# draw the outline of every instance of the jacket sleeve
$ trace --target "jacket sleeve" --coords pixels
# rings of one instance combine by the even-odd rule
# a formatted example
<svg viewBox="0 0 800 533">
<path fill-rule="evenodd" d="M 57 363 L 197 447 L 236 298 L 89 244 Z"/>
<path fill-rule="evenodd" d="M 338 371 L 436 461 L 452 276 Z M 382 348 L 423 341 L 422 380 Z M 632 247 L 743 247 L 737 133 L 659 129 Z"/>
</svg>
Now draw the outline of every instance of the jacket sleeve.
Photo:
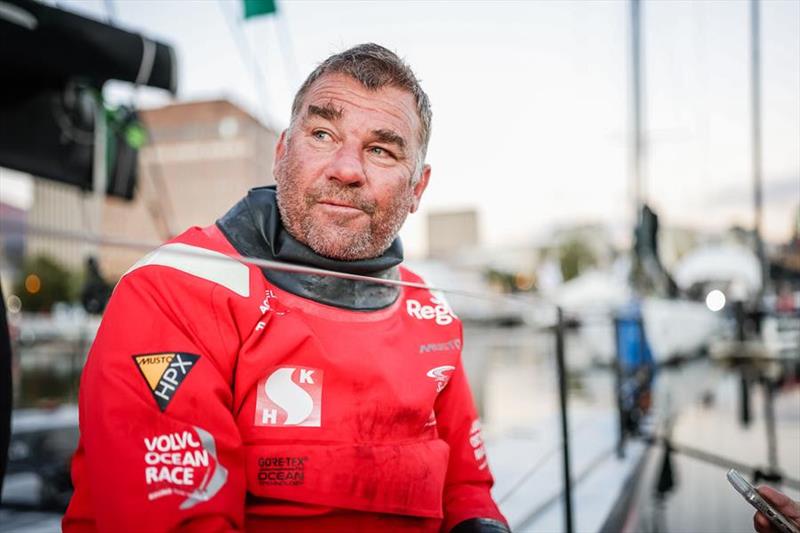
<svg viewBox="0 0 800 533">
<path fill-rule="evenodd" d="M 461 531 L 504 531 L 508 524 L 490 495 L 490 490 L 493 484 L 481 435 L 480 424 L 469 385 L 462 364 L 458 364 L 447 386 L 438 397 L 435 408 L 439 435 L 450 445 L 450 454 L 444 492 L 444 519 L 442 531 L 449 532 L 457 525 L 461 525 Z M 485 529 L 482 525 L 493 524 L 501 529 Z"/>
<path fill-rule="evenodd" d="M 224 287 L 162 266 L 149 266 L 124 276 L 115 290 L 85 365 L 79 394 L 80 444 L 71 469 L 76 490 L 63 522 L 64 531 L 234 531 L 243 529 L 245 489 L 244 462 L 240 436 L 233 416 L 231 383 L 239 337 L 231 316 L 224 313 L 231 296 L 239 297 Z"/>
</svg>

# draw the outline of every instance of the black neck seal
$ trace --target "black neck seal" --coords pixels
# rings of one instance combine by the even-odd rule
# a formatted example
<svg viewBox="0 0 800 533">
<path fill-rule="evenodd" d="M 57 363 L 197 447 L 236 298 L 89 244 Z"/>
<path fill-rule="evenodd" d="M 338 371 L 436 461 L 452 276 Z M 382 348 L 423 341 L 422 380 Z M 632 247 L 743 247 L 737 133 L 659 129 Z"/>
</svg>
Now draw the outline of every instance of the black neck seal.
<svg viewBox="0 0 800 533">
<path fill-rule="evenodd" d="M 381 255 L 374 258 L 351 261 L 341 261 L 321 256 L 289 234 L 283 226 L 278 208 L 275 186 L 252 188 L 246 196 L 215 223 L 240 255 L 251 257 L 385 279 L 399 279 L 398 266 L 403 260 L 402 245 L 399 238 L 395 239 L 389 248 Z M 325 304 L 347 309 L 367 311 L 382 309 L 395 302 L 400 292 L 397 286 L 318 275 L 280 271 L 262 268 L 262 272 L 269 281 L 286 291 Z"/>
</svg>

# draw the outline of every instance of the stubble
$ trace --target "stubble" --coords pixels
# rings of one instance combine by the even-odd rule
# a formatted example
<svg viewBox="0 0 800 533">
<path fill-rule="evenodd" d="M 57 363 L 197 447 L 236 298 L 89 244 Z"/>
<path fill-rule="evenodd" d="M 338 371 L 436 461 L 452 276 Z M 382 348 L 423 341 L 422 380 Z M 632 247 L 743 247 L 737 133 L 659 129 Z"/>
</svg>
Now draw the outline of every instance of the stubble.
<svg viewBox="0 0 800 533">
<path fill-rule="evenodd" d="M 377 203 L 365 197 L 363 188 L 343 185 L 335 180 L 321 180 L 308 189 L 304 195 L 294 183 L 294 178 L 301 175 L 302 167 L 288 145 L 284 161 L 277 165 L 275 171 L 278 204 L 284 226 L 293 237 L 324 257 L 348 261 L 377 257 L 388 249 L 405 221 L 413 201 L 412 187 L 409 179 L 394 195 L 390 204 L 384 209 L 379 209 Z M 369 224 L 359 229 L 353 228 L 331 221 L 322 222 L 313 216 L 312 209 L 321 199 L 336 200 L 361 209 L 369 218 Z"/>
</svg>

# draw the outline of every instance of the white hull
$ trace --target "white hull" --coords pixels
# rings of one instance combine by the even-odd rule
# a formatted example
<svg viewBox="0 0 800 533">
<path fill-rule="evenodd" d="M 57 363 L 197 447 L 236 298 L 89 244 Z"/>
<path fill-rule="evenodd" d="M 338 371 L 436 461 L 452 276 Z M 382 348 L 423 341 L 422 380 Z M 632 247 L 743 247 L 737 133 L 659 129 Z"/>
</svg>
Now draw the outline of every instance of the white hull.
<svg viewBox="0 0 800 533">
<path fill-rule="evenodd" d="M 708 345 L 712 338 L 719 333 L 723 323 L 720 316 L 710 311 L 704 304 L 697 302 L 656 298 L 644 298 L 642 305 L 642 313 L 647 337 L 656 362 L 663 363 L 680 356 L 693 355 Z M 602 364 L 610 364 L 614 359 L 616 348 L 613 320 L 610 312 L 605 319 L 595 315 L 583 317 L 578 312 L 578 318 L 585 318 L 579 332 L 579 337 L 595 361 Z"/>
</svg>

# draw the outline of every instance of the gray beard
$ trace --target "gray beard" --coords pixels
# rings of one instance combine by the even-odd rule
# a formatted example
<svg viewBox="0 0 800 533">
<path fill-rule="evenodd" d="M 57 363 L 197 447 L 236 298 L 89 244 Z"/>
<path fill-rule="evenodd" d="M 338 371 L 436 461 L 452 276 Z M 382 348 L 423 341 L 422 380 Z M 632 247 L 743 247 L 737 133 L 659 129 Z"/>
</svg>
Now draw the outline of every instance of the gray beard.
<svg viewBox="0 0 800 533">
<path fill-rule="evenodd" d="M 296 167 L 289 154 L 289 164 L 277 166 L 275 173 L 277 184 L 277 199 L 283 225 L 292 237 L 306 245 L 319 255 L 338 260 L 350 261 L 378 257 L 386 251 L 395 239 L 407 216 L 413 197 L 409 188 L 395 196 L 389 208 L 382 212 L 378 212 L 374 203 L 363 201 L 356 190 L 345 187 L 334 186 L 319 188 L 310 191 L 308 197 L 301 197 L 292 187 L 292 177 Z M 322 197 L 343 199 L 361 209 L 370 216 L 370 224 L 364 231 L 354 231 L 332 225 L 320 227 L 307 212 Z"/>
</svg>

